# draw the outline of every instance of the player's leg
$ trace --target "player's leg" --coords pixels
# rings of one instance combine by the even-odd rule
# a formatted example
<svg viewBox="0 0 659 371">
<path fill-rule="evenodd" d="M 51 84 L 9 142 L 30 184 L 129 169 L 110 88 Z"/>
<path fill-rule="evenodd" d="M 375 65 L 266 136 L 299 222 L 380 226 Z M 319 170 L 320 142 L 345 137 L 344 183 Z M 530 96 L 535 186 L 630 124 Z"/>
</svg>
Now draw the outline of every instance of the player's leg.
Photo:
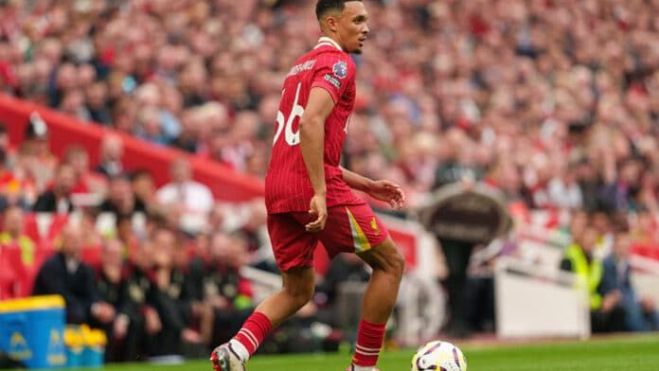
<svg viewBox="0 0 659 371">
<path fill-rule="evenodd" d="M 252 356 L 269 333 L 285 320 L 294 314 L 310 300 L 314 291 L 314 274 L 312 268 L 306 267 L 302 268 L 295 268 L 283 273 L 283 288 L 278 292 L 270 296 L 257 306 L 254 312 L 244 323 L 242 327 L 234 337 L 228 343 L 221 346 L 214 352 L 211 359 L 219 371 L 235 371 L 244 369 L 235 366 L 231 367 L 230 362 L 232 357 L 237 358 L 243 365 Z M 225 363 L 230 366 L 221 367 L 222 357 L 226 358 Z M 226 354 L 215 354 L 218 351 Z"/>
<path fill-rule="evenodd" d="M 383 243 L 366 252 L 358 253 L 358 256 L 368 264 L 373 270 L 373 272 L 363 299 L 362 312 L 362 318 L 370 322 L 380 323 L 386 322 L 389 318 L 396 302 L 399 288 L 404 269 L 404 260 L 393 241 L 389 237 Z"/>
<path fill-rule="evenodd" d="M 319 237 L 329 254 L 333 256 L 340 252 L 349 252 L 356 253 L 368 264 L 374 269 L 363 299 L 362 312 L 357 339 L 356 351 L 351 368 L 355 370 L 373 370 L 378 358 L 384 335 L 385 326 L 395 304 L 404 267 L 404 260 L 389 236 L 385 227 L 374 214 L 370 207 L 365 205 L 359 205 L 339 206 L 328 209 L 328 228 L 321 232 Z"/>
<path fill-rule="evenodd" d="M 269 215 L 268 220 L 268 227 L 277 264 L 282 271 L 283 286 L 281 290 L 265 299 L 245 322 L 242 327 L 231 340 L 215 349 L 211 355 L 211 360 L 216 371 L 239 371 L 244 370 L 244 364 L 256 351 L 262 342 L 271 331 L 296 312 L 310 300 L 313 294 L 315 280 L 311 266 L 313 251 L 317 243 L 316 237 L 304 231 L 304 224 L 300 224 L 293 215 L 283 215 Z"/>
<path fill-rule="evenodd" d="M 294 314 L 307 303 L 312 297 L 314 292 L 315 282 L 313 269 L 309 267 L 304 267 L 300 268 L 294 268 L 288 271 L 282 273 L 283 279 L 283 287 L 281 291 L 269 297 L 256 307 L 255 312 L 260 312 L 266 315 L 274 327 L 278 326 L 286 319 Z"/>
<path fill-rule="evenodd" d="M 396 302 L 399 288 L 404 269 L 404 260 L 393 241 L 388 237 L 383 243 L 369 250 L 358 254 L 373 270 L 368 286 L 363 298 L 361 319 L 358 330 L 355 353 L 353 357 L 353 370 L 370 370 L 376 365 L 383 342 L 386 324 L 392 312 Z"/>
</svg>

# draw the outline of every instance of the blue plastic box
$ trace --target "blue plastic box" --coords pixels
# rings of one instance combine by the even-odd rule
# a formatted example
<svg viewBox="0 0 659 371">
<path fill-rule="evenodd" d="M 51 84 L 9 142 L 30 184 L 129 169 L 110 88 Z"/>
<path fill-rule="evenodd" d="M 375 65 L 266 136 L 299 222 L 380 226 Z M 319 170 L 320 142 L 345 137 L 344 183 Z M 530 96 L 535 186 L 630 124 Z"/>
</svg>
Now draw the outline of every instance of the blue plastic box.
<svg viewBox="0 0 659 371">
<path fill-rule="evenodd" d="M 14 300 L 0 301 L 0 349 L 14 359 L 23 363 L 29 368 L 60 368 L 66 366 L 66 353 L 63 335 L 65 324 L 65 300 L 60 296 L 43 296 Z"/>
<path fill-rule="evenodd" d="M 84 348 L 82 356 L 84 366 L 90 368 L 99 368 L 103 367 L 104 363 L 104 348 L 99 346 L 88 346 Z"/>
</svg>

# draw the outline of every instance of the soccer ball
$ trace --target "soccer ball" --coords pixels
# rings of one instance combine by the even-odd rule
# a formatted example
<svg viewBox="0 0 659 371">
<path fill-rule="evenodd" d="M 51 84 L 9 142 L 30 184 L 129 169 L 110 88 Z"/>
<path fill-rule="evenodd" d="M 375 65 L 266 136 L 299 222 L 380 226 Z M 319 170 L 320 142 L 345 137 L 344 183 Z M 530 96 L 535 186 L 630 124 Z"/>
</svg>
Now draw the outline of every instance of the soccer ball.
<svg viewBox="0 0 659 371">
<path fill-rule="evenodd" d="M 438 371 L 467 371 L 467 366 L 466 360 L 461 350 L 457 347 L 450 343 L 441 341 L 432 341 L 420 348 L 412 359 L 412 364 L 411 371 L 437 370 Z"/>
</svg>

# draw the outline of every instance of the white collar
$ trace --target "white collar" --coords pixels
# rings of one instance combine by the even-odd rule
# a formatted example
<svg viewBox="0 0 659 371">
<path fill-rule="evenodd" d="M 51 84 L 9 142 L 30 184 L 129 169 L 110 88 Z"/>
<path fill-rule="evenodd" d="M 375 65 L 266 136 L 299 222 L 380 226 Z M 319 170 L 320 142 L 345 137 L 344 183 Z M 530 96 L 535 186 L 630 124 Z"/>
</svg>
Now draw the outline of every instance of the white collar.
<svg viewBox="0 0 659 371">
<path fill-rule="evenodd" d="M 343 51 L 343 50 L 337 42 L 329 37 L 325 36 L 321 36 L 318 41 L 318 44 L 313 48 L 315 49 L 319 47 L 327 45 L 332 46 L 339 50 Z"/>
</svg>

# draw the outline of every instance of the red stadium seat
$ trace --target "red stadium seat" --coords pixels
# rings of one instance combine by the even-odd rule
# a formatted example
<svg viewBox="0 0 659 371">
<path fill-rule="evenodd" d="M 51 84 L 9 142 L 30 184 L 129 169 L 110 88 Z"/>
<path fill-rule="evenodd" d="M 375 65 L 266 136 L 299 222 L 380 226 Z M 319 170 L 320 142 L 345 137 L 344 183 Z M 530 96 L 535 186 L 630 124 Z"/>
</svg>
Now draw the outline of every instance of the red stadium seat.
<svg viewBox="0 0 659 371">
<path fill-rule="evenodd" d="M 0 246 L 0 300 L 10 299 L 16 297 L 16 273 L 14 267 L 15 259 L 11 256 L 12 254 L 8 247 Z"/>
<path fill-rule="evenodd" d="M 10 288 L 12 297 L 22 297 L 27 296 L 31 293 L 33 277 L 31 271 L 31 267 L 24 264 L 21 251 L 17 246 L 12 245 L 8 246 L 1 246 L 2 254 L 2 262 L 0 262 L 5 279 L 10 277 L 13 282 L 8 282 L 9 286 L 4 289 Z M 31 265 L 36 266 L 36 264 Z"/>
</svg>

